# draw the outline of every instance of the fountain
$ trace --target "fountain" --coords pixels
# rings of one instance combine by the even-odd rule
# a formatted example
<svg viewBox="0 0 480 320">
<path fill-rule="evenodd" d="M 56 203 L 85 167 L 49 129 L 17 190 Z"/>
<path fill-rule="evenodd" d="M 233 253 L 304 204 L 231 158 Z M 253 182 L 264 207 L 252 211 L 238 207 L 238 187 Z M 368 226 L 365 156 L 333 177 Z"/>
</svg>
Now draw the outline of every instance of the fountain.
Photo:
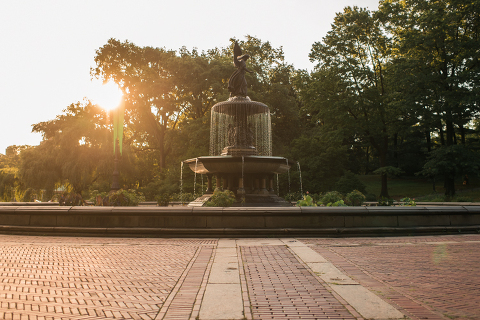
<svg viewBox="0 0 480 320">
<path fill-rule="evenodd" d="M 286 158 L 272 156 L 271 120 L 269 107 L 260 102 L 253 101 L 246 95 L 247 91 L 245 77 L 245 72 L 252 72 L 246 68 L 245 61 L 250 57 L 246 54 L 242 55 L 240 47 L 235 42 L 234 51 L 234 63 L 237 69 L 230 78 L 228 86 L 230 93 L 230 98 L 226 101 L 215 104 L 211 110 L 210 145 L 210 155 L 184 160 L 183 163 L 188 164 L 191 170 L 198 174 L 205 174 L 207 178 L 207 187 L 206 194 L 212 194 L 213 178 L 215 176 L 216 188 L 223 190 L 228 189 L 237 194 L 243 204 L 267 204 L 273 206 L 282 206 L 289 205 L 275 194 L 274 185 L 274 179 L 275 175 L 288 172 L 290 166 Z"/>
</svg>

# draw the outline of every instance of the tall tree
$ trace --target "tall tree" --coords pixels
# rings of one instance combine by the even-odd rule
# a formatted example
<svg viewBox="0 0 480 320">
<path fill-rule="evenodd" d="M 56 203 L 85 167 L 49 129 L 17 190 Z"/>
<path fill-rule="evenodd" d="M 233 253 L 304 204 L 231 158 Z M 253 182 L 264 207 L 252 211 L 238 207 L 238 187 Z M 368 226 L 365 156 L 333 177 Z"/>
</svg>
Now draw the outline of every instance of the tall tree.
<svg viewBox="0 0 480 320">
<path fill-rule="evenodd" d="M 395 38 L 394 52 L 396 60 L 395 64 L 403 76 L 400 80 L 403 85 L 402 95 L 405 101 L 415 107 L 418 121 L 423 125 L 429 139 L 431 128 L 438 128 L 442 143 L 448 148 L 456 143 L 456 129 L 460 134 L 460 142 L 465 145 L 465 125 L 477 116 L 480 109 L 479 99 L 480 85 L 480 2 L 468 0 L 438 0 L 434 1 L 420 0 L 389 0 L 380 2 L 379 15 Z M 445 174 L 445 183 L 446 195 L 453 196 L 455 192 L 454 182 L 455 174 Z"/>
<path fill-rule="evenodd" d="M 68 184 L 72 187 L 74 191 L 80 193 L 87 190 L 94 182 L 109 181 L 113 170 L 112 139 L 111 125 L 108 120 L 106 112 L 99 107 L 88 102 L 72 104 L 65 109 L 63 114 L 59 115 L 53 120 L 38 123 L 33 126 L 33 131 L 41 133 L 44 140 L 36 147 L 29 148 L 21 153 L 20 177 L 27 186 L 37 189 L 45 189 L 50 193 L 58 186 Z M 124 154 L 122 164 L 122 172 L 126 173 L 128 166 L 128 149 Z"/>
<path fill-rule="evenodd" d="M 315 43 L 310 54 L 311 61 L 316 62 L 315 69 L 302 93 L 305 114 L 309 115 L 316 124 L 323 127 L 323 131 L 346 137 L 352 137 L 356 141 L 365 143 L 375 149 L 379 156 L 380 167 L 388 167 L 387 158 L 390 140 L 395 131 L 400 118 L 400 111 L 390 103 L 390 86 L 388 74 L 388 69 L 390 61 L 389 39 L 376 16 L 367 10 L 356 7 L 346 7 L 343 12 L 336 15 L 332 28 L 322 40 L 324 41 Z M 387 180 L 387 172 L 382 170 L 381 179 L 382 186 L 380 197 L 388 197 Z"/>
</svg>

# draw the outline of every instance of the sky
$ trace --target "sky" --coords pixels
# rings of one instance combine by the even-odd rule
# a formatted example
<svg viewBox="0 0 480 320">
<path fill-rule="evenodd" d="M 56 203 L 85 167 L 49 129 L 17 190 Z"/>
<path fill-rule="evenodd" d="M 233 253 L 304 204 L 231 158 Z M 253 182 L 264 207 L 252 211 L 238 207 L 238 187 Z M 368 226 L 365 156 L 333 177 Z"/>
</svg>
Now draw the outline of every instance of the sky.
<svg viewBox="0 0 480 320">
<path fill-rule="evenodd" d="M 69 105 L 87 98 L 99 101 L 106 90 L 97 79 L 91 80 L 90 68 L 95 66 L 94 59 L 96 50 L 105 45 L 111 37 L 123 41 L 127 40 L 139 46 L 163 47 L 167 49 L 177 50 L 183 46 L 190 50 L 196 48 L 200 51 L 228 46 L 230 37 L 244 40 L 247 34 L 271 43 L 274 48 L 283 47 L 286 62 L 292 64 L 298 69 L 312 70 L 313 66 L 308 57 L 313 44 L 322 40 L 331 27 L 335 14 L 342 11 L 345 6 L 356 6 L 376 10 L 378 6 L 378 0 L 253 0 L 236 1 L 216 0 L 147 0 L 67 0 L 5 0 L 0 3 L 0 153 L 4 153 L 7 147 L 13 145 L 38 145 L 42 138 L 40 134 L 31 132 L 33 124 L 54 119 Z"/>
</svg>

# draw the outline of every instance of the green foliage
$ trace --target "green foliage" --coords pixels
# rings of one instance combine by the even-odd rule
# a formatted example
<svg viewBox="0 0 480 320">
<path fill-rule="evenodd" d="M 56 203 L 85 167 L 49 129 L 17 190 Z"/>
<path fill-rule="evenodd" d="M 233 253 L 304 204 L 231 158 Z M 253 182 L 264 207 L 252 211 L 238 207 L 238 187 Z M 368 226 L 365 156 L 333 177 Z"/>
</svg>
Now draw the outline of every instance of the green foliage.
<svg viewBox="0 0 480 320">
<path fill-rule="evenodd" d="M 365 195 L 361 192 L 357 190 L 353 190 L 352 192 L 348 193 L 345 197 L 345 202 L 350 206 L 361 206 L 366 199 Z"/>
<path fill-rule="evenodd" d="M 395 200 L 390 198 L 380 197 L 379 201 L 378 199 L 378 204 L 376 205 L 381 206 L 391 206 L 393 205 Z"/>
<path fill-rule="evenodd" d="M 330 191 L 332 192 L 328 192 L 321 198 L 320 203 L 326 206 L 330 203 L 335 203 L 341 200 L 343 200 L 343 198 L 342 194 L 337 191 Z"/>
<path fill-rule="evenodd" d="M 204 205 L 204 206 L 209 207 L 228 207 L 232 205 L 236 200 L 235 195 L 232 191 L 228 190 L 223 191 L 219 190 L 216 190 L 212 196 Z"/>
<path fill-rule="evenodd" d="M 299 192 L 292 192 L 284 195 L 284 197 L 283 197 L 286 201 L 291 202 L 297 201 L 302 199 L 302 194 Z"/>
<path fill-rule="evenodd" d="M 462 145 L 453 145 L 451 146 L 441 147 L 434 150 L 430 153 L 428 160 L 425 164 L 422 171 L 418 173 L 427 176 L 434 176 L 438 175 L 446 177 L 457 177 L 465 174 L 478 175 L 480 174 L 480 161 L 478 155 L 478 153 Z"/>
<path fill-rule="evenodd" d="M 171 196 L 167 194 L 163 194 L 155 197 L 156 200 L 158 205 L 161 206 L 168 206 L 171 200 Z"/>
<path fill-rule="evenodd" d="M 187 193 L 183 192 L 185 193 L 175 193 L 171 195 L 171 201 L 177 201 L 183 203 L 188 203 L 198 198 L 198 195 L 191 193 Z"/>
<path fill-rule="evenodd" d="M 85 203 L 83 199 L 80 194 L 73 192 L 65 192 L 67 193 L 62 193 L 58 198 L 59 205 L 62 206 L 83 206 Z"/>
<path fill-rule="evenodd" d="M 343 194 L 347 194 L 353 191 L 353 190 L 357 190 L 361 193 L 365 193 L 366 191 L 366 186 L 359 180 L 358 176 L 353 173 L 349 171 L 346 171 L 344 175 L 336 182 L 335 186 L 335 190 Z"/>
<path fill-rule="evenodd" d="M 302 200 L 298 200 L 296 204 L 296 206 L 301 207 L 301 206 L 305 206 L 316 207 L 317 205 L 314 200 L 311 196 L 307 194 L 308 195 L 304 195 Z"/>
<path fill-rule="evenodd" d="M 324 192 L 330 189 L 334 186 L 335 182 L 342 174 L 346 165 L 347 153 L 347 148 L 341 145 L 342 137 L 331 134 L 323 134 L 318 130 L 312 130 L 309 135 L 305 135 L 293 140 L 293 144 L 287 156 L 298 160 L 302 165 L 303 188 L 315 192 L 313 193 Z"/>
<path fill-rule="evenodd" d="M 138 206 L 139 202 L 141 202 L 145 201 L 144 195 L 136 193 L 135 190 L 127 190 L 121 189 L 114 192 L 111 192 L 108 197 L 108 202 L 110 206 Z"/>
<path fill-rule="evenodd" d="M 402 198 L 400 201 L 399 205 L 402 206 L 416 206 L 416 204 L 415 199 L 411 199 L 407 197 L 406 198 Z"/>
<path fill-rule="evenodd" d="M 347 207 L 348 205 L 344 203 L 344 201 L 342 200 L 337 201 L 332 203 L 331 202 L 326 205 L 328 207 Z"/>
<path fill-rule="evenodd" d="M 396 167 L 390 166 L 384 166 L 386 167 L 381 167 L 373 171 L 374 175 L 375 174 L 381 175 L 384 174 L 390 177 L 395 176 L 399 176 L 404 173 L 401 169 Z"/>
</svg>

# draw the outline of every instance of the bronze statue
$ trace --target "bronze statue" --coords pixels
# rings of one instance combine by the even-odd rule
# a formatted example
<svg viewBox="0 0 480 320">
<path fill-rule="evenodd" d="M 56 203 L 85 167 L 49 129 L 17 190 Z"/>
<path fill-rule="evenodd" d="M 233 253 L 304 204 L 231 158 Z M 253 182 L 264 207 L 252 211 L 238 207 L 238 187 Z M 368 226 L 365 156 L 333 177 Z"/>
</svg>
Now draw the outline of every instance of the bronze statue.
<svg viewBox="0 0 480 320">
<path fill-rule="evenodd" d="M 234 65 L 238 68 L 230 77 L 228 85 L 228 89 L 230 93 L 230 97 L 236 97 L 238 96 L 243 97 L 247 97 L 247 83 L 245 77 L 245 72 L 253 73 L 253 71 L 248 70 L 246 67 L 246 61 L 250 56 L 247 54 L 242 55 L 242 51 L 237 42 L 235 42 L 234 49 Z"/>
</svg>

